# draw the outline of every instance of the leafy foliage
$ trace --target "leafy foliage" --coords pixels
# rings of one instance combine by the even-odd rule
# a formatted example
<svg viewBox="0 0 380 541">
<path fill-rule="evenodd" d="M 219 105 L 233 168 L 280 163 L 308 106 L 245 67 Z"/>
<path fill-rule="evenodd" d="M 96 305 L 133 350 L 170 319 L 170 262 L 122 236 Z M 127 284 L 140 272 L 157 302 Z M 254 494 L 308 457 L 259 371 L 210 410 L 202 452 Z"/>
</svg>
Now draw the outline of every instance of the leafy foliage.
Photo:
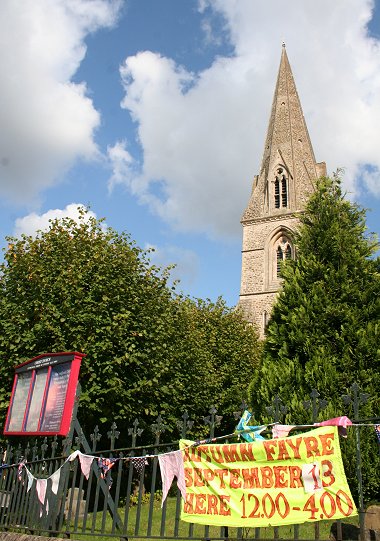
<svg viewBox="0 0 380 541">
<path fill-rule="evenodd" d="M 344 198 L 339 177 L 321 179 L 304 212 L 300 217 L 301 226 L 295 240 L 297 259 L 284 264 L 282 270 L 283 286 L 273 310 L 267 331 L 262 362 L 251 383 L 250 396 L 255 411 L 265 413 L 262 406 L 278 394 L 288 406 L 287 421 L 293 423 L 311 422 L 303 404 L 314 387 L 330 402 L 323 414 L 324 419 L 353 412 L 345 412 L 341 396 L 350 392 L 351 385 L 356 381 L 362 390 L 370 395 L 370 401 L 359 410 L 362 417 L 379 415 L 380 361 L 380 284 L 379 261 L 371 257 L 378 246 L 375 239 L 366 234 L 365 211 Z M 379 480 L 375 478 L 375 464 L 379 465 L 377 445 L 373 431 L 364 438 L 363 452 L 366 457 L 366 496 L 369 500 L 380 488 Z M 347 463 L 354 458 L 355 446 L 353 440 L 347 447 Z M 349 468 L 351 486 L 356 487 L 356 473 Z"/>
<path fill-rule="evenodd" d="M 193 433 L 198 435 L 202 431 L 207 434 L 202 418 L 212 404 L 224 417 L 221 429 L 231 431 L 236 423 L 226 415 L 240 409 L 241 403 L 247 400 L 247 384 L 259 361 L 261 349 L 255 329 L 246 323 L 239 311 L 226 308 L 225 304 L 220 298 L 216 303 L 200 300 L 180 299 L 177 305 L 178 322 L 174 338 L 173 360 L 177 376 L 175 388 L 176 402 L 188 408 L 195 423 Z"/>
<path fill-rule="evenodd" d="M 79 223 L 67 218 L 51 222 L 49 230 L 39 232 L 36 237 L 24 236 L 20 239 L 10 238 L 0 276 L 0 346 L 2 387 L 0 391 L 0 415 L 4 419 L 13 377 L 13 366 L 42 353 L 77 350 L 87 354 L 81 369 L 82 388 L 80 414 L 82 427 L 92 429 L 95 424 L 116 420 L 123 438 L 135 416 L 151 423 L 160 412 L 172 431 L 178 418 L 187 407 L 192 418 L 204 415 L 210 405 L 238 409 L 244 390 L 238 377 L 239 372 L 246 378 L 251 375 L 258 358 L 257 335 L 243 320 L 239 313 L 226 308 L 222 300 L 214 304 L 208 301 L 194 301 L 176 294 L 173 287 L 169 285 L 170 269 L 162 270 L 150 264 L 149 254 L 137 247 L 127 234 L 115 232 L 83 210 Z"/>
</svg>

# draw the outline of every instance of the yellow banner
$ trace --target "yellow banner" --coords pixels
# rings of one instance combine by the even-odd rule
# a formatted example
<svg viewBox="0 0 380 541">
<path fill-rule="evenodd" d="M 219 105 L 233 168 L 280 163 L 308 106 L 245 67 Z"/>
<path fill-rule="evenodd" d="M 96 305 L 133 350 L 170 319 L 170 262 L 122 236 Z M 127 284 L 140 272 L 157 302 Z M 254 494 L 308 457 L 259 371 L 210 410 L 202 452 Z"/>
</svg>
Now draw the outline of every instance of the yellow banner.
<svg viewBox="0 0 380 541">
<path fill-rule="evenodd" d="M 181 439 L 180 448 L 184 450 L 184 462 L 186 485 L 186 500 L 183 504 L 181 517 L 184 521 L 209 525 L 220 525 L 240 527 L 256 527 L 275 526 L 349 517 L 357 513 L 346 479 L 342 462 L 337 427 L 322 427 L 303 434 L 279 439 L 263 440 L 252 443 L 198 445 L 189 447 L 193 442 Z"/>
</svg>

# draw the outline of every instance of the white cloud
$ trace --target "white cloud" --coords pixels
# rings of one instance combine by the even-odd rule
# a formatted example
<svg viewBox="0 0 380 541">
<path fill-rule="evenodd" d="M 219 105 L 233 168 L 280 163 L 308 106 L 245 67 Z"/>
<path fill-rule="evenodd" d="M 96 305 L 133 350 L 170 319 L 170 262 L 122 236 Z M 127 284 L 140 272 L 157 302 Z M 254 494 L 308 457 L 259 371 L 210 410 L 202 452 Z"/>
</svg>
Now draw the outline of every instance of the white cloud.
<svg viewBox="0 0 380 541">
<path fill-rule="evenodd" d="M 118 141 L 112 146 L 107 146 L 107 155 L 112 172 L 112 175 L 108 182 L 109 189 L 111 192 L 117 184 L 127 184 L 130 189 L 132 190 L 133 169 L 134 161 L 127 149 L 127 143 L 124 139 L 123 141 Z"/>
<path fill-rule="evenodd" d="M 50 221 L 67 217 L 72 219 L 75 221 L 79 221 L 80 215 L 80 209 L 86 209 L 84 205 L 75 203 L 71 203 L 63 209 L 52 209 L 40 215 L 34 212 L 22 218 L 18 218 L 15 223 L 14 236 L 19 237 L 23 234 L 34 236 L 37 231 L 42 230 L 48 230 L 50 225 Z M 86 219 L 91 217 L 96 218 L 96 213 L 87 210 Z"/>
<path fill-rule="evenodd" d="M 144 152 L 140 170 L 134 163 L 134 174 L 128 167 L 127 186 L 164 219 L 179 229 L 201 231 L 221 236 L 240 234 L 239 218 L 248 200 L 253 175 L 258 173 L 281 52 L 281 42 L 285 41 L 315 152 L 317 161 L 326 161 L 330 172 L 344 166 L 346 187 L 350 191 L 360 190 L 357 174 L 362 164 L 371 164 L 374 169 L 380 167 L 380 149 L 378 133 L 380 114 L 380 43 L 368 35 L 367 26 L 373 7 L 372 0 L 318 0 L 294 0 L 287 2 L 284 17 L 278 0 L 201 0 L 200 8 L 210 22 L 210 10 L 225 17 L 226 25 L 225 33 L 234 48 L 234 57 L 217 57 L 211 67 L 197 74 L 189 73 L 172 60 L 148 51 L 127 58 L 120 71 L 126 95 L 121 106 L 129 110 L 138 127 L 138 136 Z M 367 189 L 379 192 L 377 176 L 366 182 Z"/>
<path fill-rule="evenodd" d="M 2 77 L 0 88 L 0 193 L 10 198 L 23 202 L 30 200 L 42 189 L 52 184 L 79 158 L 90 159 L 96 157 L 98 152 L 94 139 L 94 133 L 100 122 L 100 117 L 87 93 L 86 85 L 72 82 L 73 77 L 86 53 L 85 37 L 100 28 L 113 26 L 120 8 L 120 0 L 35 0 L 28 2 L 21 0 L 1 0 L 0 5 L 0 70 Z"/>
<path fill-rule="evenodd" d="M 378 166 L 368 169 L 367 167 L 363 167 L 359 168 L 359 174 L 361 174 L 363 184 L 366 186 L 371 193 L 379 197 L 380 195 L 380 168 Z"/>
</svg>

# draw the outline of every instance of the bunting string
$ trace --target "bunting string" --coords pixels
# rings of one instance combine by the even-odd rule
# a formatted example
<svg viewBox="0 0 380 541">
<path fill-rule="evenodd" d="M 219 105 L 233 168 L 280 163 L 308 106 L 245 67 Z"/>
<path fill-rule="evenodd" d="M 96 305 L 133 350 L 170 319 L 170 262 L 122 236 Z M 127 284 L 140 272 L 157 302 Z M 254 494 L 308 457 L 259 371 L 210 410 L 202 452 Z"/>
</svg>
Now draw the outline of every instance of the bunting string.
<svg viewBox="0 0 380 541">
<path fill-rule="evenodd" d="M 105 458 L 94 455 L 89 455 L 77 450 L 70 454 L 59 468 L 47 478 L 36 478 L 27 467 L 28 463 L 24 457 L 18 464 L 2 464 L 1 469 L 17 467 L 17 477 L 21 482 L 24 469 L 27 475 L 27 492 L 31 490 L 34 480 L 37 497 L 40 504 L 40 517 L 44 512 L 49 513 L 49 506 L 47 494 L 48 480 L 52 481 L 49 489 L 57 496 L 61 472 L 66 463 L 71 462 L 78 458 L 83 476 L 88 480 L 93 462 L 97 463 L 101 480 L 107 480 L 107 474 L 118 461 L 130 462 L 138 475 L 142 475 L 149 459 L 158 458 L 161 474 L 163 489 L 162 506 L 166 498 L 174 478 L 178 479 L 177 484 L 183 498 L 186 499 L 186 492 L 183 462 L 183 452 L 188 448 L 212 443 L 234 437 L 242 437 L 247 441 L 251 442 L 265 439 L 262 433 L 271 429 L 273 438 L 287 437 L 292 430 L 313 428 L 319 426 L 337 426 L 341 435 L 346 438 L 348 427 L 374 427 L 380 447 L 380 424 L 372 423 L 352 422 L 348 417 L 344 416 L 324 421 L 306 425 L 284 425 L 277 423 L 256 426 L 252 426 L 248 424 L 252 416 L 250 412 L 245 411 L 237 426 L 236 430 L 232 433 L 220 436 L 198 440 L 179 450 L 134 457 Z M 111 487 L 112 477 L 108 476 L 108 486 Z M 41 462 L 40 460 L 32 463 Z"/>
</svg>

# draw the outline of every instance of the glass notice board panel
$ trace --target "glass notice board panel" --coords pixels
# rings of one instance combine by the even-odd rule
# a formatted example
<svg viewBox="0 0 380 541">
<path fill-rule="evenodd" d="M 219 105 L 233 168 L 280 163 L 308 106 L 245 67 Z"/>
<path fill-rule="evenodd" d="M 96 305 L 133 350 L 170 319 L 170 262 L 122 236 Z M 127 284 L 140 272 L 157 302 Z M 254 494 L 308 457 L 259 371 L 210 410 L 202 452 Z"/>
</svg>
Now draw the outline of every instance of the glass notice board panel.
<svg viewBox="0 0 380 541">
<path fill-rule="evenodd" d="M 12 403 L 11 412 L 11 417 L 9 425 L 9 430 L 14 431 L 20 431 L 22 430 L 26 407 L 27 400 L 29 393 L 30 386 L 32 375 L 31 373 L 23 373 L 18 375 Z"/>
<path fill-rule="evenodd" d="M 60 425 L 64 408 L 70 372 L 70 367 L 67 363 L 52 367 L 47 393 L 47 398 L 41 426 L 41 430 L 44 432 L 50 432 L 59 430 Z"/>
<path fill-rule="evenodd" d="M 44 368 L 37 371 L 36 372 L 30 403 L 25 429 L 26 431 L 31 432 L 38 430 L 40 420 L 41 406 L 43 399 L 45 391 L 46 383 L 48 372 L 48 368 Z"/>
</svg>

